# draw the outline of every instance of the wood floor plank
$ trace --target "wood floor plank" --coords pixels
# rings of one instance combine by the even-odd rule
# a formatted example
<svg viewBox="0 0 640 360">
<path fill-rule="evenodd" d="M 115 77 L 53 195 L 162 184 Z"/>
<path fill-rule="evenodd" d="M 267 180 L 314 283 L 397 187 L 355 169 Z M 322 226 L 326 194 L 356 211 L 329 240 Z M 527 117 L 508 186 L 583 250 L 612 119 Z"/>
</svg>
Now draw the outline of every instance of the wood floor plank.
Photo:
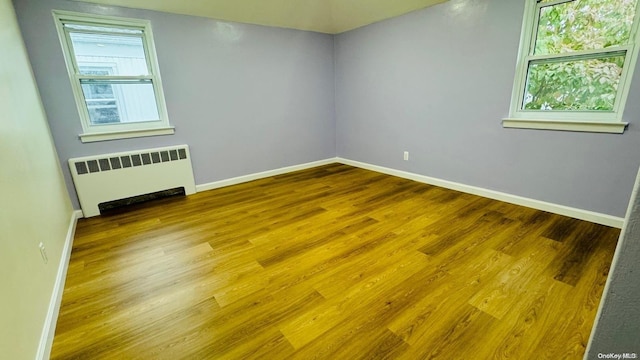
<svg viewBox="0 0 640 360">
<path fill-rule="evenodd" d="M 402 356 L 403 359 L 470 359 L 476 358 L 476 348 L 486 346 L 478 341 L 478 334 L 486 333 L 489 328 L 494 325 L 497 320 L 491 316 L 467 304 L 463 304 L 458 307 L 453 307 L 453 311 L 444 316 L 436 318 L 433 324 L 433 331 L 427 336 L 423 337 L 423 342 L 418 346 L 411 346 Z"/>
<path fill-rule="evenodd" d="M 506 313 L 510 311 L 513 306 L 522 300 L 521 298 L 529 292 L 537 290 L 535 285 L 539 283 L 539 278 L 543 276 L 546 268 L 555 256 L 557 251 L 551 244 L 545 246 L 544 242 L 549 240 L 542 238 L 537 239 L 541 244 L 534 251 L 519 259 L 499 273 L 491 280 L 477 293 L 469 300 L 469 304 L 486 313 L 498 319 L 502 319 Z"/>
<path fill-rule="evenodd" d="M 575 285 L 582 276 L 590 259 L 596 255 L 596 250 L 602 246 L 607 246 L 602 243 L 610 243 L 615 241 L 607 227 L 595 224 L 590 224 L 578 228 L 570 235 L 566 241 L 567 245 L 561 248 L 564 252 L 561 257 L 556 258 L 550 269 L 554 272 L 554 279 L 564 282 L 571 285 Z"/>
<path fill-rule="evenodd" d="M 57 359 L 516 359 L 548 358 L 581 359 L 583 354 L 608 273 L 620 230 L 340 164 L 332 164 L 182 197 L 165 199 L 78 222 L 51 357 Z"/>
<path fill-rule="evenodd" d="M 364 279 L 346 292 L 344 296 L 338 299 L 333 299 L 293 320 L 280 327 L 282 332 L 295 348 L 299 348 L 322 334 L 350 315 L 352 311 L 356 311 L 367 304 L 362 299 L 375 298 L 382 292 L 424 268 L 428 262 L 427 257 L 414 251 L 413 256 L 408 256 L 400 262 L 383 270 L 382 272 Z"/>
<path fill-rule="evenodd" d="M 572 290 L 569 285 L 559 282 L 548 283 L 548 279 L 540 278 L 538 283 L 534 285 L 535 289 L 530 290 L 520 296 L 518 302 L 514 304 L 510 312 L 504 316 L 498 324 L 488 331 L 487 338 L 496 339 L 494 346 L 478 348 L 476 353 L 478 358 L 495 359 L 513 359 L 518 358 L 524 354 L 540 354 L 534 350 L 541 342 L 547 325 L 556 321 L 550 316 L 562 311 L 563 304 L 555 299 L 568 297 Z"/>
<path fill-rule="evenodd" d="M 438 328 L 433 324 L 462 306 L 490 280 L 496 274 L 513 261 L 512 257 L 488 248 L 474 260 L 478 261 L 456 264 L 448 269 L 441 266 L 430 272 L 423 272 L 408 280 L 421 286 L 418 292 L 412 296 L 417 300 L 412 302 L 409 308 L 395 317 L 387 324 L 388 328 L 399 336 L 406 342 L 417 347 Z"/>
</svg>

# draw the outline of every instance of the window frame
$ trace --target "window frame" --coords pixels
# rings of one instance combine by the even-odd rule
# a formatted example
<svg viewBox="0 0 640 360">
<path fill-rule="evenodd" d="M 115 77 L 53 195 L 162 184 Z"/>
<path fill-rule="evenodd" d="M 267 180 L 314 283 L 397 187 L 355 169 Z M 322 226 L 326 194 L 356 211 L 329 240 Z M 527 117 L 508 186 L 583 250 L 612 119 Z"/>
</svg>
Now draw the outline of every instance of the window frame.
<svg viewBox="0 0 640 360">
<path fill-rule="evenodd" d="M 535 43 L 537 35 L 540 12 L 541 7 L 553 6 L 574 0 L 558 0 L 540 4 L 539 0 L 526 0 L 514 82 L 512 93 L 509 116 L 502 121 L 503 127 L 512 128 L 540 129 L 616 133 L 623 133 L 628 123 L 622 119 L 635 68 L 637 64 L 639 46 L 640 0 L 636 4 L 636 12 L 630 32 L 629 44 L 602 49 L 588 50 L 560 54 L 534 55 Z M 604 57 L 625 50 L 625 59 L 613 110 L 609 111 L 531 110 L 522 110 L 525 97 L 529 64 L 537 60 L 552 59 L 562 59 L 571 60 L 585 56 L 593 56 L 600 53 Z"/>
<path fill-rule="evenodd" d="M 53 10 L 53 15 L 68 73 L 83 131 L 79 136 L 82 142 L 88 142 L 172 134 L 176 131 L 174 127 L 170 125 L 167 112 L 157 58 L 150 21 L 148 20 L 107 16 L 65 11 Z M 76 59 L 70 35 L 71 31 L 65 28 L 64 24 L 71 24 L 128 29 L 140 31 L 149 75 L 139 76 L 116 76 L 80 75 L 80 69 L 83 65 Z M 159 120 L 124 123 L 95 125 L 91 123 L 88 108 L 80 80 L 99 80 L 149 81 L 153 87 Z M 90 33 L 100 33 L 95 31 L 86 31 Z M 113 35 L 110 31 L 103 33 Z"/>
</svg>

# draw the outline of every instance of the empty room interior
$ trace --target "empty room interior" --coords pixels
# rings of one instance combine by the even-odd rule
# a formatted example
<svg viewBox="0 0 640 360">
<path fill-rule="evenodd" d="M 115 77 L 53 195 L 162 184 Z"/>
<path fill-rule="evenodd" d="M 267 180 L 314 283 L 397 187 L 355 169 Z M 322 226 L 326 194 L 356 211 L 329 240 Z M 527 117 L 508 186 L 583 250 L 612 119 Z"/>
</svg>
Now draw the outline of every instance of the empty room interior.
<svg viewBox="0 0 640 360">
<path fill-rule="evenodd" d="M 197 0 L 0 0 L 0 359 L 573 359 L 636 358 L 640 350 L 640 175 L 640 63 L 640 6 L 637 0 Z"/>
</svg>

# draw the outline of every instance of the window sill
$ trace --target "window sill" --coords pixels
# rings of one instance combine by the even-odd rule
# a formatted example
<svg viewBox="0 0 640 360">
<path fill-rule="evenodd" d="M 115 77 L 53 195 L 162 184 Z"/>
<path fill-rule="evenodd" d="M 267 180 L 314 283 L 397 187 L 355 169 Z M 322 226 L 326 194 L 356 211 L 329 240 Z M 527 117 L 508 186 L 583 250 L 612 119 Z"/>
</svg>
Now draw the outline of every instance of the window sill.
<svg viewBox="0 0 640 360">
<path fill-rule="evenodd" d="M 537 129 L 567 131 L 584 132 L 613 133 L 622 134 L 629 123 L 623 122 L 598 122 L 576 121 L 550 120 L 535 120 L 508 118 L 502 120 L 503 128 Z"/>
<path fill-rule="evenodd" d="M 83 143 L 103 141 L 122 139 L 142 137 L 156 136 L 165 135 L 170 135 L 175 133 L 175 127 L 167 127 L 165 128 L 134 130 L 114 132 L 90 133 L 85 133 L 78 135 Z"/>
</svg>

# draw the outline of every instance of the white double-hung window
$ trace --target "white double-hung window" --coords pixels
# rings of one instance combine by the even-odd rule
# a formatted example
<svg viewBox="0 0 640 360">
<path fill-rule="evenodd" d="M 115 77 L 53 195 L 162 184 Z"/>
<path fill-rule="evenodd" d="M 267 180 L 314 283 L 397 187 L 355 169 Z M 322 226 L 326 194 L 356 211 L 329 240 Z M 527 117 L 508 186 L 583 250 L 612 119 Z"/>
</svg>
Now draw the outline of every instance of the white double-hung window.
<svg viewBox="0 0 640 360">
<path fill-rule="evenodd" d="M 53 12 L 83 129 L 82 141 L 86 142 L 145 136 L 173 134 L 174 130 L 169 124 L 161 83 L 150 24 L 147 20 L 117 18 L 58 11 Z"/>
<path fill-rule="evenodd" d="M 622 117 L 638 55 L 638 25 L 639 21 L 638 0 L 526 0 L 520 47 L 509 118 L 503 120 L 503 126 L 508 127 L 622 133 L 627 124 Z"/>
</svg>

